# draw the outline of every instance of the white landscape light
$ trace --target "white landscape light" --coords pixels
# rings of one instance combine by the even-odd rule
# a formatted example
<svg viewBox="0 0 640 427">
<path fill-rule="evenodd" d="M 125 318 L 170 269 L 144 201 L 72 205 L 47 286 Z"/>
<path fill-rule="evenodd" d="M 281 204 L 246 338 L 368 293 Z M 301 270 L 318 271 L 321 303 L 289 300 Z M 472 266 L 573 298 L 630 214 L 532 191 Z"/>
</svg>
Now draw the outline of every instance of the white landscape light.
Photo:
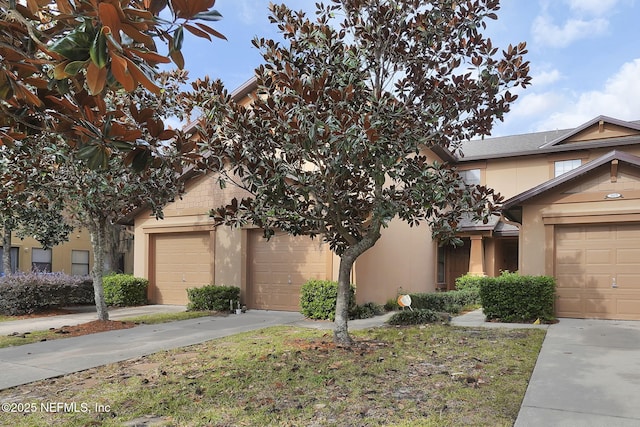
<svg viewBox="0 0 640 427">
<path fill-rule="evenodd" d="M 605 196 L 605 199 L 618 199 L 623 198 L 622 194 L 615 192 L 614 193 L 610 193 Z"/>
</svg>

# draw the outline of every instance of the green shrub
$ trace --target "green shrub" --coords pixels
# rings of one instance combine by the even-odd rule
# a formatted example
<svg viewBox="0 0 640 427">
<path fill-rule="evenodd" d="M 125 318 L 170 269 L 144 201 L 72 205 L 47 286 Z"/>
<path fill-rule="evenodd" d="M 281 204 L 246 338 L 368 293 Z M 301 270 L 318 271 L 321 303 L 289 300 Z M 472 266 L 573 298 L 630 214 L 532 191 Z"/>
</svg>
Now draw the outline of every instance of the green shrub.
<svg viewBox="0 0 640 427">
<path fill-rule="evenodd" d="M 473 275 L 468 273 L 455 279 L 455 286 L 456 290 L 461 290 L 459 291 L 468 290 L 474 290 L 479 293 L 482 281 L 486 278 L 483 276 Z"/>
<path fill-rule="evenodd" d="M 547 276 L 521 276 L 516 273 L 507 272 L 496 278 L 487 278 L 482 282 L 480 294 L 484 313 L 488 319 L 498 319 L 504 322 L 529 322 L 538 319 L 551 321 L 554 317 L 554 307 L 555 279 Z"/>
<path fill-rule="evenodd" d="M 440 313 L 436 311 L 428 309 L 404 309 L 392 315 L 388 322 L 390 325 L 415 325 L 440 322 L 448 323 L 449 317 L 447 313 Z"/>
<path fill-rule="evenodd" d="M 94 294 L 92 278 L 88 276 L 70 276 L 60 273 L 21 273 L 0 278 L 0 314 L 7 315 L 20 315 L 32 313 L 52 308 L 83 304 L 94 304 Z"/>
<path fill-rule="evenodd" d="M 463 307 L 470 305 L 475 305 L 480 303 L 480 299 L 479 290 L 468 288 L 470 289 L 444 292 L 425 293 L 411 294 L 412 304 L 412 308 L 416 309 L 426 309 L 454 314 L 459 313 Z"/>
<path fill-rule="evenodd" d="M 232 300 L 235 309 L 240 298 L 240 288 L 235 286 L 224 286 L 209 285 L 198 288 L 189 288 L 187 291 L 189 302 L 187 306 L 187 311 L 204 311 L 208 310 L 217 311 L 228 311 L 230 308 L 230 300 Z"/>
<path fill-rule="evenodd" d="M 384 305 L 384 309 L 387 311 L 394 311 L 399 310 L 400 307 L 398 303 L 396 298 L 390 298 L 392 299 L 388 299 Z"/>
<path fill-rule="evenodd" d="M 335 313 L 338 287 L 338 283 L 334 281 L 312 279 L 306 282 L 301 289 L 301 312 L 306 318 L 321 320 L 335 320 Z M 356 309 L 355 294 L 355 288 L 351 284 L 349 298 L 349 313 L 353 313 Z"/>
<path fill-rule="evenodd" d="M 114 274 L 103 277 L 104 296 L 106 304 L 110 306 L 132 306 L 143 305 L 147 303 L 147 290 L 149 282 L 147 279 L 136 277 L 130 274 Z"/>
<path fill-rule="evenodd" d="M 385 310 L 382 306 L 372 302 L 369 302 L 362 305 L 358 305 L 349 315 L 349 319 L 362 319 L 371 318 L 378 315 L 384 314 Z"/>
</svg>

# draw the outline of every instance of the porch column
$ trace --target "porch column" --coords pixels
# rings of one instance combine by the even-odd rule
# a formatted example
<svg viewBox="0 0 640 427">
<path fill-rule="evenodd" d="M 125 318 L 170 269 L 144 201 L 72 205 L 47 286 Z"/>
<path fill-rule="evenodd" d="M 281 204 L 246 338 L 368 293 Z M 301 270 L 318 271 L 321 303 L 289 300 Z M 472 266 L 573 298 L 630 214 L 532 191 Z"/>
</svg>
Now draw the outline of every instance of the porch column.
<svg viewBox="0 0 640 427">
<path fill-rule="evenodd" d="M 469 274 L 479 276 L 485 276 L 486 274 L 484 266 L 484 261 L 483 238 L 481 235 L 471 235 L 470 238 L 471 243 L 469 263 Z"/>
</svg>

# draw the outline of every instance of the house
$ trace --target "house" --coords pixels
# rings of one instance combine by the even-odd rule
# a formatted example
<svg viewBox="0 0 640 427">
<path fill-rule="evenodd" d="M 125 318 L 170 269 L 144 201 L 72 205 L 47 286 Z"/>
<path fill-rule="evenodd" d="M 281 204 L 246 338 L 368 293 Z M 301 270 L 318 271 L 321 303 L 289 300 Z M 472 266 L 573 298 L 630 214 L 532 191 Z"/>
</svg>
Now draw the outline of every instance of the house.
<svg viewBox="0 0 640 427">
<path fill-rule="evenodd" d="M 94 259 L 90 234 L 86 229 L 77 227 L 70 233 L 67 241 L 48 249 L 44 249 L 40 243 L 32 237 L 20 238 L 14 233 L 11 240 L 11 251 L 10 256 L 12 273 L 33 271 L 42 272 L 59 272 L 74 275 L 87 275 L 91 273 Z M 113 267 L 117 272 L 131 273 L 133 269 L 133 249 L 132 244 L 133 236 L 122 227 L 118 227 L 114 229 L 117 240 L 116 263 Z M 0 275 L 4 275 L 2 262 L 0 262 Z M 0 261 L 2 258 L 4 248 L 0 246 Z"/>
<path fill-rule="evenodd" d="M 13 235 L 10 256 L 12 273 L 33 271 L 44 272 L 62 272 L 73 275 L 86 275 L 90 273 L 93 263 L 93 255 L 89 233 L 83 229 L 75 229 L 69 236 L 68 241 L 49 249 L 43 249 L 41 244 L 32 237 L 21 239 Z M 3 264 L 0 262 L 0 274 L 4 275 Z M 2 259 L 4 248 L 0 246 L 0 260 Z"/>
<path fill-rule="evenodd" d="M 482 184 L 497 190 L 505 197 L 504 214 L 483 225 L 463 220 L 459 234 L 464 243 L 461 247 L 438 246 L 426 225 L 413 227 L 394 219 L 374 247 L 358 258 L 353 273 L 359 303 L 371 301 L 383 303 L 403 292 L 429 292 L 454 288 L 456 277 L 468 273 L 494 276 L 505 270 L 556 276 L 558 283 L 557 315 L 561 316 L 624 319 L 640 319 L 640 126 L 640 122 L 628 122 L 606 117 L 598 117 L 576 128 L 505 137 L 468 141 L 463 147 L 464 157 L 457 157 L 444 150 L 435 150 L 425 153 L 432 158 L 454 164 L 468 182 Z M 309 278 L 337 280 L 339 259 L 317 239 L 278 233 L 267 242 L 260 229 L 249 227 L 238 229 L 214 226 L 207 212 L 243 195 L 241 190 L 232 186 L 221 188 L 214 173 L 190 177 L 184 196 L 165 207 L 163 220 L 157 220 L 144 211 L 134 217 L 134 274 L 150 279 L 149 298 L 154 303 L 187 304 L 186 289 L 211 284 L 240 286 L 243 303 L 250 308 L 297 311 L 299 307 L 299 288 Z M 237 100 L 247 100 L 254 87 L 250 80 L 231 95 Z"/>
</svg>

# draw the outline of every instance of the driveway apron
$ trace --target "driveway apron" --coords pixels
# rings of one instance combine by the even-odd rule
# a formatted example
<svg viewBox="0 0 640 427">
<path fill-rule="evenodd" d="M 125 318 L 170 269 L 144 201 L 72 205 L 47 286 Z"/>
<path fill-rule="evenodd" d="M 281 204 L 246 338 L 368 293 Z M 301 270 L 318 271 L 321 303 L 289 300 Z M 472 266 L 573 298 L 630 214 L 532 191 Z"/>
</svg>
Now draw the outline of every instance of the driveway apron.
<svg viewBox="0 0 640 427">
<path fill-rule="evenodd" d="M 561 427 L 640 426 L 640 322 L 596 320 L 561 319 L 558 324 L 550 326 L 528 387 L 515 427 L 542 426 L 557 426 Z"/>
</svg>

